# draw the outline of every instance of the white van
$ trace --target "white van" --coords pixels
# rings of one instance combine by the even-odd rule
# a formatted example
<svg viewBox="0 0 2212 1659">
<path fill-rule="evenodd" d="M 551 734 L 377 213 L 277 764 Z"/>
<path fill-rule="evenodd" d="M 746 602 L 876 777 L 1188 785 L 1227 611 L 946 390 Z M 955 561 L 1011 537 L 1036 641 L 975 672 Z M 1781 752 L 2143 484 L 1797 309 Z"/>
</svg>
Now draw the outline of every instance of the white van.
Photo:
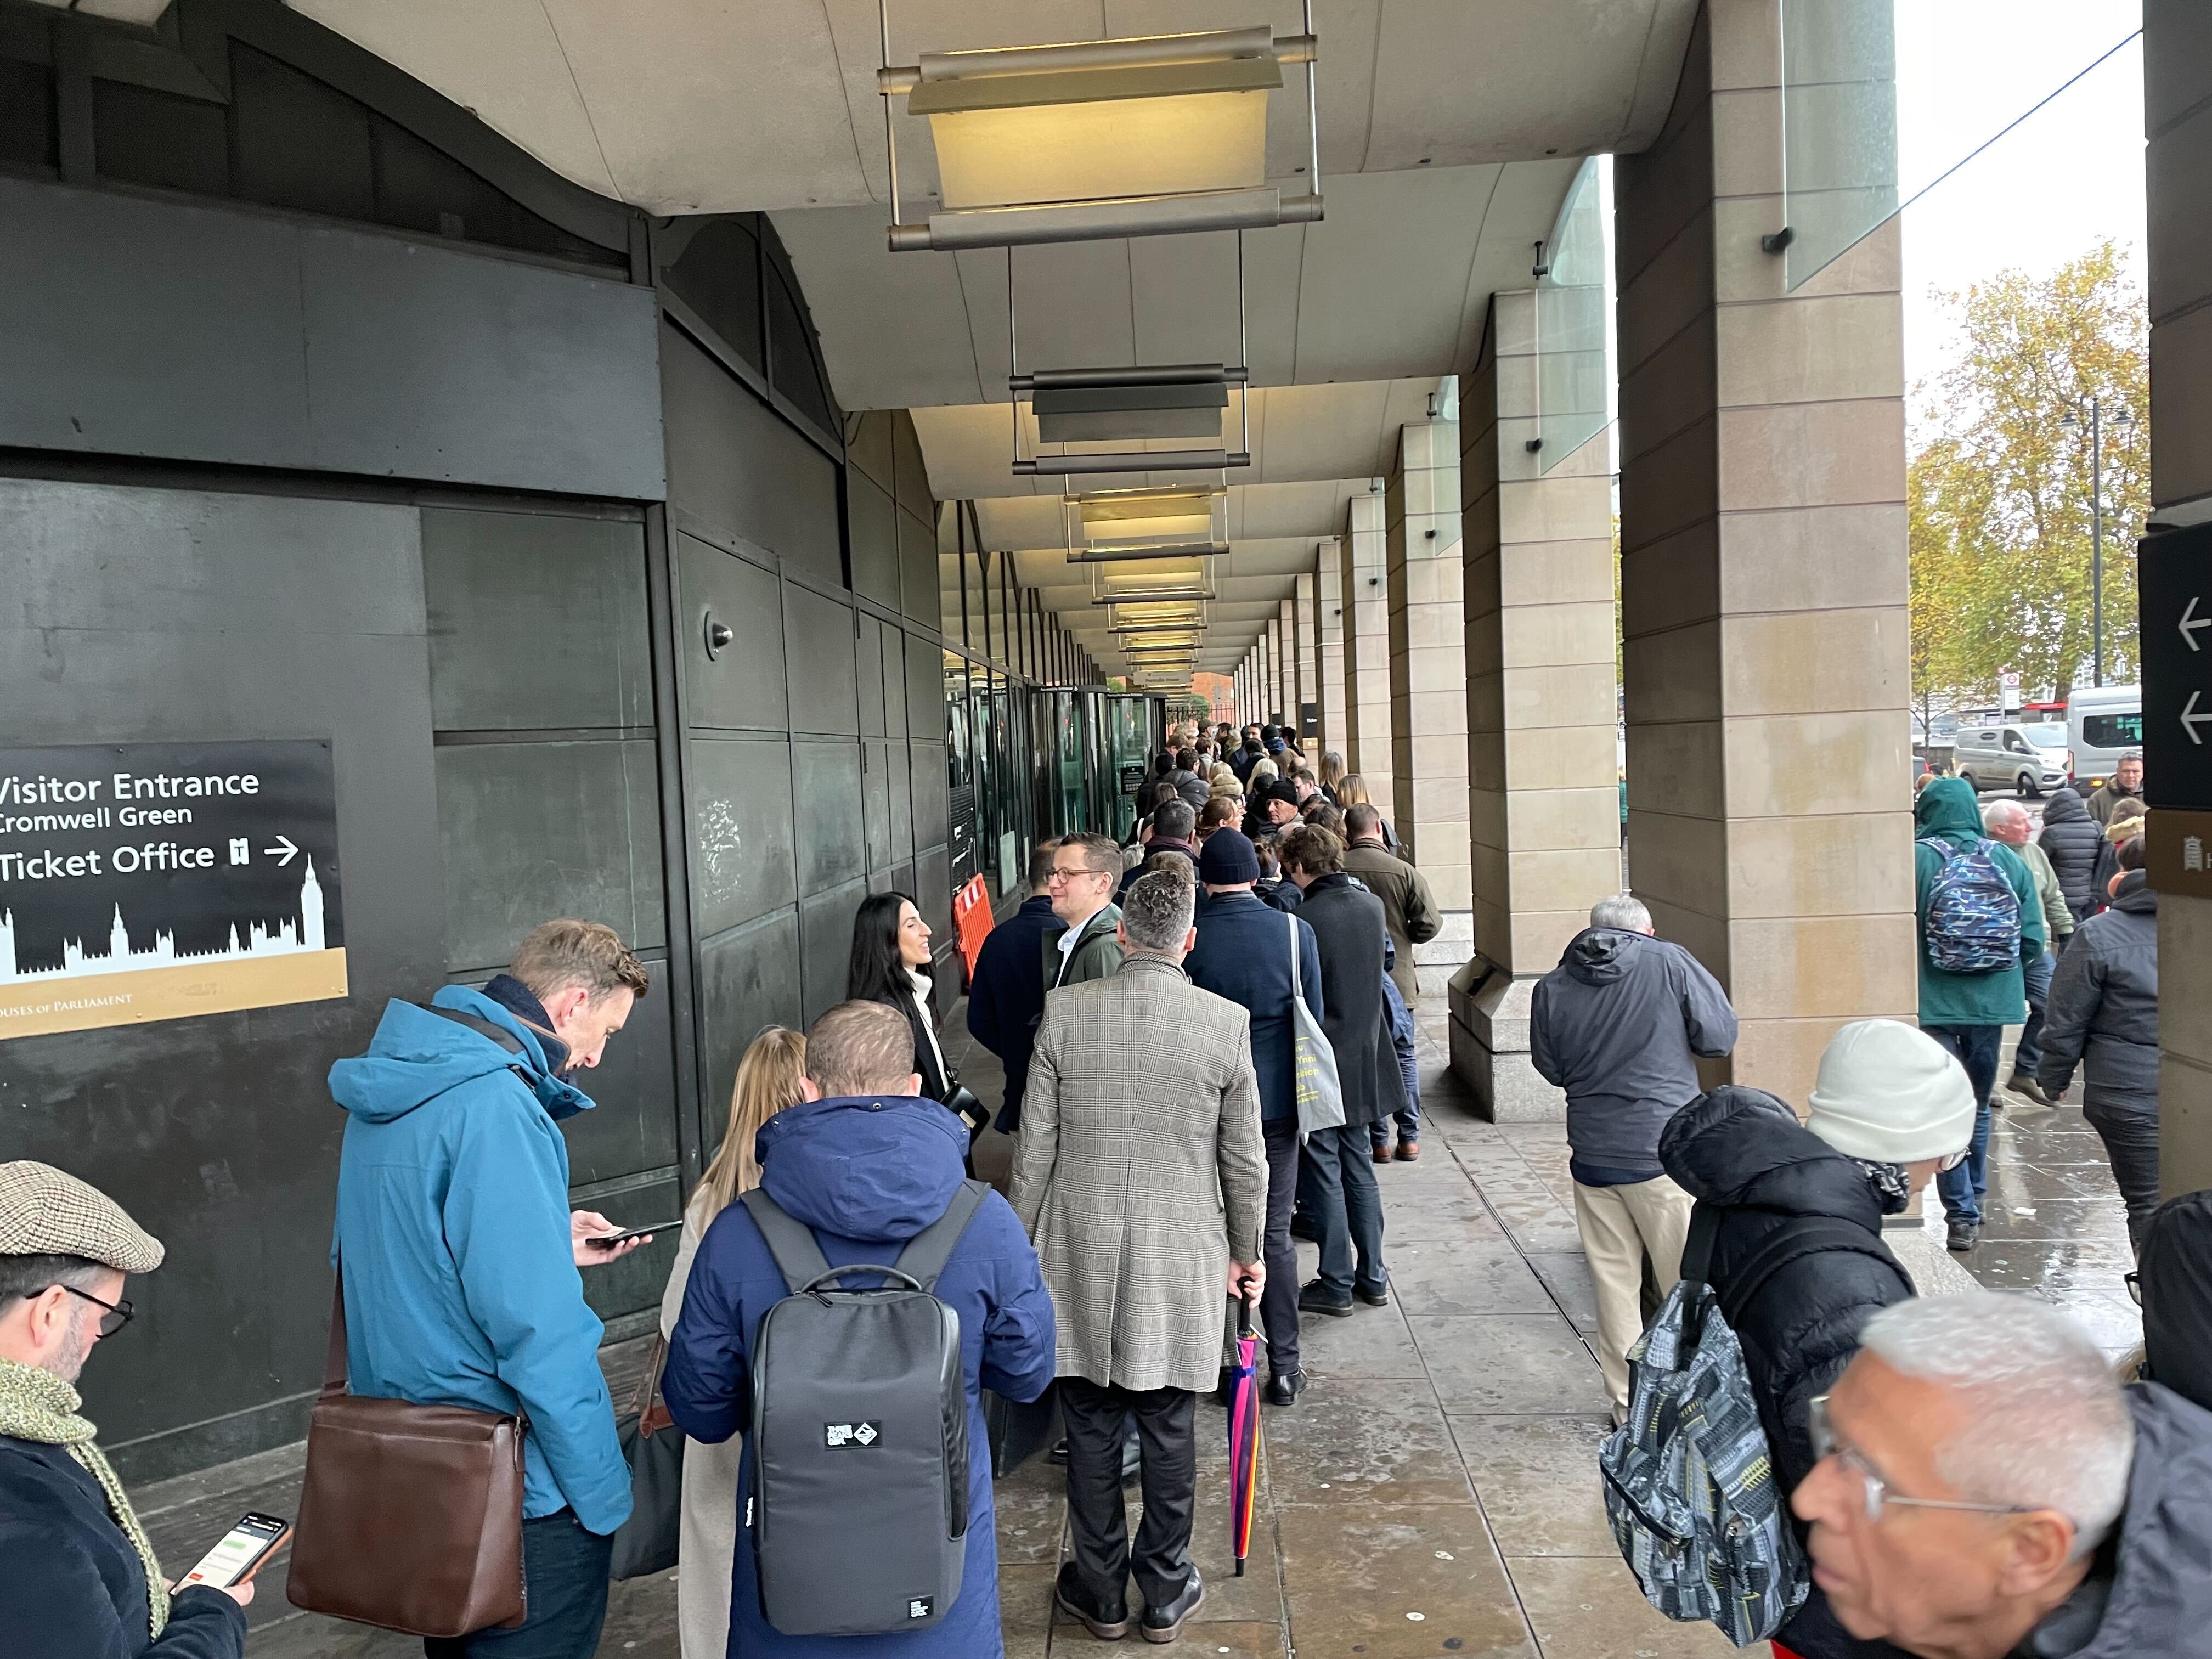
<svg viewBox="0 0 2212 1659">
<path fill-rule="evenodd" d="M 1954 771 L 1979 791 L 2011 788 L 2023 798 L 2034 798 L 2066 784 L 2073 770 L 2067 725 L 2055 721 L 1996 720 L 1962 717 L 1954 738 Z"/>
<path fill-rule="evenodd" d="M 2141 751 L 2142 727 L 2140 686 L 2130 685 L 2075 690 L 2069 696 L 2067 714 L 2069 742 L 2075 754 L 2075 773 L 2088 788 L 2100 787 L 2111 777 L 2124 753 Z"/>
</svg>

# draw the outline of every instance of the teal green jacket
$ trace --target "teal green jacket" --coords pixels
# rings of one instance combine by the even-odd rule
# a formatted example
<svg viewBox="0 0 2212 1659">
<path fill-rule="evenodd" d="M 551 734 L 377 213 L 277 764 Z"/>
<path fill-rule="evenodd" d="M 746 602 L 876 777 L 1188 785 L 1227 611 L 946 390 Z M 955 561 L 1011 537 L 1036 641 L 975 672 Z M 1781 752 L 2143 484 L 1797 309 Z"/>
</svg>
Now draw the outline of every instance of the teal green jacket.
<svg viewBox="0 0 2212 1659">
<path fill-rule="evenodd" d="M 2009 848 L 1992 842 L 1995 861 L 2018 897 L 2021 926 L 2021 960 L 2008 968 L 1975 974 L 1949 973 L 1933 967 L 1928 957 L 1924 928 L 1932 885 L 1944 861 L 1937 851 L 1921 844 L 1915 847 L 1917 934 L 1918 951 L 1919 1023 L 1925 1025 L 1996 1025 L 2023 1023 L 2027 1013 L 2021 963 L 2039 958 L 2049 940 L 2034 879 L 2023 860 Z M 1960 851 L 1969 850 L 1985 836 L 1973 786 L 1959 778 L 1938 778 L 1922 791 L 1916 809 L 1916 840 L 1941 839 Z"/>
</svg>

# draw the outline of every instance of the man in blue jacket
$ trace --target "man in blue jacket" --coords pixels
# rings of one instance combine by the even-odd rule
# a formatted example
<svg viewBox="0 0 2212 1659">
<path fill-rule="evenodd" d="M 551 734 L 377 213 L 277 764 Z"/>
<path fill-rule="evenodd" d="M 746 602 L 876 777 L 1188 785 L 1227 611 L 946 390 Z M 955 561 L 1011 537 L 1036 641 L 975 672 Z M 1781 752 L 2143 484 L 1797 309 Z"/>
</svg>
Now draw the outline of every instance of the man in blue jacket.
<svg viewBox="0 0 2212 1659">
<path fill-rule="evenodd" d="M 823 1014 L 808 1033 L 804 1102 L 769 1118 L 756 1140 L 763 1188 L 778 1207 L 808 1227 L 830 1265 L 894 1261 L 906 1243 L 943 1214 L 963 1182 L 967 1131 L 953 1114 L 920 1094 L 909 1026 L 896 1012 L 877 1003 L 846 1002 Z M 1056 1347 L 1054 1309 L 1035 1251 L 1012 1208 L 995 1192 L 984 1198 L 936 1280 L 933 1292 L 957 1315 L 969 1415 L 969 1499 L 961 1591 L 938 1623 L 920 1631 L 852 1636 L 785 1636 L 763 1616 L 750 1526 L 738 1525 L 730 1607 L 730 1653 L 805 1659 L 866 1654 L 872 1659 L 1002 1659 L 990 1449 L 978 1389 L 1022 1402 L 1037 1398 L 1054 1376 Z M 716 1444 L 745 1431 L 751 1412 L 750 1362 L 762 1316 L 790 1291 L 749 1209 L 732 1203 L 710 1224 L 692 1266 L 662 1380 L 663 1398 L 678 1425 L 694 1440 Z M 754 1448 L 748 1440 L 730 1504 L 739 1516 L 752 1486 Z"/>
<path fill-rule="evenodd" d="M 1289 1228 L 1299 1172 L 1296 1085 L 1292 1054 L 1292 957 L 1297 950 L 1298 992 L 1317 1021 L 1323 1014 L 1322 972 L 1316 936 L 1310 925 L 1262 902 L 1253 890 L 1261 872 L 1252 842 L 1236 830 L 1223 828 L 1209 837 L 1200 853 L 1199 875 L 1206 896 L 1196 917 L 1197 941 L 1182 964 L 1193 983 L 1241 1006 L 1250 1013 L 1250 1040 L 1269 1173 L 1263 1253 L 1267 1278 L 1260 1307 L 1271 1366 L 1267 1397 L 1274 1405 L 1289 1406 L 1307 1384 L 1299 1360 L 1297 1261 Z"/>
<path fill-rule="evenodd" d="M 329 1074 L 332 1096 L 349 1114 L 341 1157 L 333 1255 L 343 1280 L 351 1393 L 526 1416 L 523 1537 L 528 1612 L 525 1625 L 425 1644 L 434 1659 L 516 1654 L 532 1659 L 590 1659 L 605 1620 L 611 1536 L 632 1510 L 630 1480 L 597 1354 L 604 1328 L 584 1302 L 578 1268 L 613 1260 L 647 1240 L 602 1249 L 586 1241 L 618 1230 L 602 1215 L 568 1210 L 569 1164 L 558 1121 L 594 1105 L 562 1075 L 594 1066 L 649 982 L 645 969 L 607 927 L 564 919 L 536 928 L 483 992 L 447 986 L 426 1006 L 391 1001 L 367 1055 L 337 1062 Z"/>
<path fill-rule="evenodd" d="M 1043 939 L 1058 927 L 1049 889 L 1058 841 L 1045 841 L 1034 848 L 1029 864 L 1029 896 L 1014 915 L 993 928 L 980 948 L 973 975 L 966 1018 L 969 1033 L 1003 1063 L 1005 1083 L 996 1127 L 1010 1135 L 1019 1128 L 1022 1098 L 1036 1026 L 1042 1016 L 1045 989 L 1042 967 Z"/>
</svg>

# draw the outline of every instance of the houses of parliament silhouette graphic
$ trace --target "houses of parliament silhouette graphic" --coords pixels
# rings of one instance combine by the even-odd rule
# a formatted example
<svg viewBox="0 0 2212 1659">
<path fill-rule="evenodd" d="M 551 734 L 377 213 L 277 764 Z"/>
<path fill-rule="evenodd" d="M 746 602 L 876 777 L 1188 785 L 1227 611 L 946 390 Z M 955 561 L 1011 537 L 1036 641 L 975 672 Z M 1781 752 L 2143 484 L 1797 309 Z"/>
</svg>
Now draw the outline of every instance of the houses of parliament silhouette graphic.
<svg viewBox="0 0 2212 1659">
<path fill-rule="evenodd" d="M 19 966 L 13 911 L 0 911 L 0 986 L 316 951 L 325 949 L 323 893 L 311 857 L 305 865 L 297 920 L 283 918 L 272 933 L 264 920 L 247 920 L 246 939 L 241 942 L 239 921 L 231 921 L 227 947 L 206 951 L 179 952 L 170 933 L 156 933 L 150 949 L 135 951 L 118 906 L 115 910 L 106 954 L 87 954 L 82 939 L 63 940 L 63 965 L 54 969 L 25 969 Z"/>
</svg>

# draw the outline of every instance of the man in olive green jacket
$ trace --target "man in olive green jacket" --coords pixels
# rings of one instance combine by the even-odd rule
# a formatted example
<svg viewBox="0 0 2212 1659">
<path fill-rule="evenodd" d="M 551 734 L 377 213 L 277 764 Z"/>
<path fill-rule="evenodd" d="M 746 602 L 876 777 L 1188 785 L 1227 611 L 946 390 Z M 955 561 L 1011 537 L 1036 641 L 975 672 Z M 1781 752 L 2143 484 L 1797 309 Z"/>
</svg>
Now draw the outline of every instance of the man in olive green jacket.
<svg viewBox="0 0 2212 1659">
<path fill-rule="evenodd" d="M 1083 831 L 1063 838 L 1055 852 L 1048 888 L 1057 926 L 1043 933 L 1042 966 L 1047 990 L 1115 975 L 1122 963 L 1122 952 L 1116 936 L 1121 911 L 1111 902 L 1122 873 L 1121 848 L 1109 836 Z"/>
<path fill-rule="evenodd" d="M 1387 929 L 1395 952 L 1389 975 L 1409 1006 L 1418 995 L 1413 945 L 1433 939 L 1441 930 L 1443 919 L 1425 878 L 1411 864 L 1385 850 L 1379 811 L 1370 805 L 1352 805 L 1346 813 L 1345 826 L 1348 844 L 1343 857 L 1343 872 L 1355 877 L 1382 901 Z"/>
</svg>

